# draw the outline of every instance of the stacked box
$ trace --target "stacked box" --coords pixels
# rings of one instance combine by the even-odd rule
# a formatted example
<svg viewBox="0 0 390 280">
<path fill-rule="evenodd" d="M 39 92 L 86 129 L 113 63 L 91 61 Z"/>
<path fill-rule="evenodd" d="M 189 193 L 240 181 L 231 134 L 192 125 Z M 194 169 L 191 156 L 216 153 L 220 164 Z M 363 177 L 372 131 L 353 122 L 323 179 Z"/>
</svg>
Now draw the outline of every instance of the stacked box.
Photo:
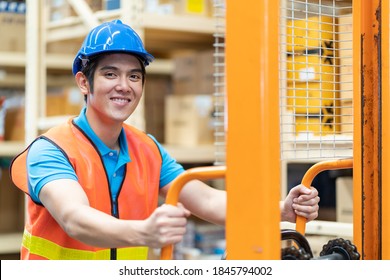
<svg viewBox="0 0 390 280">
<path fill-rule="evenodd" d="M 160 75 L 156 76 L 152 76 L 148 75 L 147 80 L 145 84 L 145 92 L 144 96 L 145 104 L 145 116 L 146 132 L 152 134 L 159 142 L 164 143 L 165 141 L 165 122 L 164 118 L 165 114 L 165 99 L 172 91 L 172 84 L 170 76 L 164 76 Z"/>
<path fill-rule="evenodd" d="M 163 5 L 165 6 L 165 10 L 169 10 L 173 12 L 174 14 L 179 15 L 205 16 L 212 16 L 213 6 L 212 0 L 159 0 L 159 5 Z M 168 5 L 172 6 L 168 9 L 166 6 Z"/>
<path fill-rule="evenodd" d="M 50 6 L 50 19 L 51 21 L 55 21 L 63 19 L 75 15 L 69 3 L 65 0 L 51 0 L 49 4 Z"/>
<path fill-rule="evenodd" d="M 85 105 L 84 101 L 83 96 L 77 87 L 59 87 L 57 88 L 49 88 L 47 93 L 46 102 L 46 116 L 51 116 L 72 115 L 79 115 L 81 108 Z"/>
<path fill-rule="evenodd" d="M 78 39 L 80 40 L 64 40 L 59 42 L 55 41 L 53 42 L 49 42 L 46 47 L 47 51 L 47 53 L 64 54 L 74 53 L 75 54 L 79 51 L 80 47 L 82 44 L 82 40 Z"/>
<path fill-rule="evenodd" d="M 24 195 L 11 181 L 9 174 L 9 164 L 1 162 L 0 167 L 0 228 L 0 232 L 5 233 L 11 233 L 18 232 L 23 230 L 24 222 Z"/>
<path fill-rule="evenodd" d="M 215 90 L 214 87 L 214 54 L 215 50 L 214 49 L 210 49 L 208 50 L 201 51 L 197 54 L 199 77 L 200 77 L 199 84 L 199 94 L 213 94 Z"/>
<path fill-rule="evenodd" d="M 73 8 L 72 7 L 68 2 L 67 0 L 51 0 L 49 3 L 50 10 L 49 13 L 49 17 L 51 21 L 56 21 L 61 20 L 68 17 L 75 16 L 77 15 Z M 101 10 L 102 10 L 102 0 L 85 0 L 85 1 L 91 9 L 91 10 L 95 12 Z"/>
<path fill-rule="evenodd" d="M 9 93 L 4 95 L 3 107 L 2 108 L 3 128 L 3 132 L 4 140 L 9 141 L 24 141 L 25 131 L 24 133 L 25 125 L 25 104 L 24 92 L 12 91 Z"/>
<path fill-rule="evenodd" d="M 173 80 L 173 93 L 177 95 L 190 94 L 212 94 L 214 91 L 214 79 L 213 75 L 214 71 L 213 64 L 213 59 L 214 49 L 202 51 L 187 51 L 175 54 L 173 58 L 174 65 Z"/>
<path fill-rule="evenodd" d="M 168 95 L 165 101 L 165 120 L 166 124 L 165 129 L 165 143 L 175 145 L 191 147 L 207 144 L 212 144 L 214 140 L 213 117 L 213 101 L 211 95 Z"/>
<path fill-rule="evenodd" d="M 6 110 L 5 119 L 4 136 L 4 140 L 9 141 L 24 141 L 25 135 L 25 110 L 24 106 L 22 107 L 13 107 L 9 108 Z"/>
<path fill-rule="evenodd" d="M 198 68 L 197 51 L 185 51 L 187 52 L 176 53 L 173 58 L 174 69 L 172 77 L 173 85 L 173 92 L 175 95 L 194 94 L 198 94 L 199 77 Z"/>
<path fill-rule="evenodd" d="M 322 16 L 302 19 L 290 20 L 287 24 L 287 84 L 288 88 L 287 95 L 287 108 L 294 112 L 296 127 L 295 125 L 296 133 L 332 134 L 340 132 L 338 116 L 339 101 L 337 77 L 337 68 L 335 64 L 334 31 L 334 17 Z"/>
<path fill-rule="evenodd" d="M 25 52 L 26 38 L 26 27 L 25 29 L 26 18 L 25 14 L 20 13 L 4 12 L 0 12 L 0 36 L 1 38 L 0 51 Z"/>
</svg>

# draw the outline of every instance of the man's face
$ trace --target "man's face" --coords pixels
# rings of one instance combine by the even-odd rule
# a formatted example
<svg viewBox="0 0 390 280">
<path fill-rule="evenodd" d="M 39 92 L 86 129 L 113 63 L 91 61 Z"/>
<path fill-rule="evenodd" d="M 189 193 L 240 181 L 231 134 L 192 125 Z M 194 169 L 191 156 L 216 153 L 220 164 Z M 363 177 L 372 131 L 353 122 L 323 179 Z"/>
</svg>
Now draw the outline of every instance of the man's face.
<svg viewBox="0 0 390 280">
<path fill-rule="evenodd" d="M 108 123 L 125 121 L 135 110 L 142 96 L 143 84 L 143 77 L 142 68 L 140 62 L 135 56 L 127 54 L 110 54 L 101 58 L 98 63 L 94 74 L 94 92 L 88 92 L 87 109 L 88 115 L 93 115 L 98 118 L 103 122 Z"/>
</svg>

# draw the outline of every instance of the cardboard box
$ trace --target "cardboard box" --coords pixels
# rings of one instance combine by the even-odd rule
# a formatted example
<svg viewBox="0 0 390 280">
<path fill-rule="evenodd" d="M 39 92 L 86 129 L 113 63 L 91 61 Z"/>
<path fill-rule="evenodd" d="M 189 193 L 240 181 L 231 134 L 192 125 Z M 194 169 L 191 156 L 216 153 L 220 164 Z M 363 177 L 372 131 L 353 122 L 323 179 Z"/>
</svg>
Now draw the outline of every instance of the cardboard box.
<svg viewBox="0 0 390 280">
<path fill-rule="evenodd" d="M 192 147 L 205 144 L 212 144 L 214 141 L 213 114 L 213 105 L 212 96 L 208 95 L 185 95 L 181 96 L 171 95 L 166 97 L 165 118 L 166 122 L 165 127 L 165 143 L 168 144 Z"/>
<path fill-rule="evenodd" d="M 148 76 L 145 85 L 145 91 L 144 95 L 145 105 L 145 118 L 146 132 L 152 134 L 159 142 L 164 143 L 165 141 L 165 123 L 164 119 L 165 115 L 165 97 L 172 93 L 172 82 L 169 76 L 160 76 Z"/>
<path fill-rule="evenodd" d="M 77 87 L 60 87 L 56 88 L 52 88 L 48 89 L 46 101 L 46 116 L 72 115 L 78 115 L 81 109 L 84 105 L 84 101 L 83 96 Z"/>
<path fill-rule="evenodd" d="M 197 56 L 198 58 L 197 57 L 199 64 L 199 73 L 200 77 L 199 86 L 199 90 L 198 94 L 210 94 L 214 93 L 215 90 L 214 85 L 214 54 L 215 50 L 213 49 L 209 49 L 211 50 L 200 51 Z"/>
<path fill-rule="evenodd" d="M 199 75 L 198 70 L 197 52 L 193 51 L 184 52 L 176 53 L 173 57 L 174 69 L 172 77 L 173 79 L 173 88 L 174 94 L 182 95 L 183 94 L 198 94 Z"/>
<path fill-rule="evenodd" d="M 74 10 L 72 6 L 65 0 L 51 0 L 49 4 L 50 6 L 49 17 L 51 21 L 55 21 L 64 19 L 68 17 L 77 16 L 77 14 Z M 102 10 L 103 5 L 102 0 L 84 0 L 94 13 L 95 12 L 101 10 Z"/>
<path fill-rule="evenodd" d="M 26 22 L 26 18 L 25 14 L 14 13 L 10 13 L 4 12 L 6 13 L 0 13 L 0 39 L 1 37 L 0 51 L 24 52 L 26 49 L 25 44 L 26 46 L 26 30 L 25 26 Z"/>
<path fill-rule="evenodd" d="M 172 5 L 172 9 L 175 15 L 183 15 L 206 16 L 210 16 L 212 8 L 212 0 L 159 0 L 159 4 L 162 5 Z"/>
<path fill-rule="evenodd" d="M 5 115 L 4 139 L 4 140 L 9 141 L 24 141 L 25 139 L 25 108 L 23 107 L 9 107 L 11 108 L 7 108 Z"/>
<path fill-rule="evenodd" d="M 173 78 L 173 93 L 177 95 L 182 95 L 186 94 L 190 95 L 199 94 L 212 94 L 214 91 L 214 60 L 213 58 L 214 50 L 210 49 L 211 50 L 197 51 L 188 51 L 177 53 L 173 56 L 174 67 Z"/>
<path fill-rule="evenodd" d="M 49 53 L 62 54 L 76 53 L 75 54 L 79 51 L 81 44 L 82 46 L 82 41 L 80 40 L 66 40 L 68 41 L 63 41 L 59 42 L 55 41 L 53 42 L 49 42 L 47 45 L 47 52 Z"/>
<path fill-rule="evenodd" d="M 352 177 L 340 177 L 336 179 L 336 221 L 340 222 L 351 223 L 353 222 L 353 181 Z"/>
<path fill-rule="evenodd" d="M 22 231 L 24 226 L 24 193 L 17 188 L 11 181 L 9 175 L 8 166 L 6 167 L 2 166 L 0 169 L 0 232 L 5 233 L 13 233 L 18 231 Z"/>
</svg>

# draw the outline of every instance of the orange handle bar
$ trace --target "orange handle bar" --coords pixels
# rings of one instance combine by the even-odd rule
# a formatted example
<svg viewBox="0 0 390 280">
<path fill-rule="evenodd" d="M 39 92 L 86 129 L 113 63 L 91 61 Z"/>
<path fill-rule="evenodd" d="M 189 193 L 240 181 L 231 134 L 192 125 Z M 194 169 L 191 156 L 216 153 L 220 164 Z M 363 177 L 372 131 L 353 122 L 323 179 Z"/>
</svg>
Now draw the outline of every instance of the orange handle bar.
<svg viewBox="0 0 390 280">
<path fill-rule="evenodd" d="M 225 177 L 226 171 L 226 166 L 211 166 L 209 167 L 200 167 L 192 168 L 187 170 L 181 174 L 173 181 L 171 186 L 168 191 L 166 199 L 166 204 L 173 205 L 177 205 L 179 197 L 180 192 L 186 183 L 192 180 L 196 179 L 201 180 L 205 180 L 221 178 Z M 168 245 L 163 247 L 161 251 L 160 260 L 168 260 L 172 259 L 173 245 Z"/>
<path fill-rule="evenodd" d="M 311 184 L 316 175 L 317 175 L 321 172 L 326 170 L 345 169 L 352 168 L 353 166 L 353 159 L 341 159 L 337 160 L 325 161 L 319 162 L 310 167 L 305 174 L 301 182 L 301 184 L 309 188 L 311 187 Z M 305 235 L 306 218 L 301 216 L 297 216 L 296 221 L 296 230 L 302 234 Z"/>
</svg>

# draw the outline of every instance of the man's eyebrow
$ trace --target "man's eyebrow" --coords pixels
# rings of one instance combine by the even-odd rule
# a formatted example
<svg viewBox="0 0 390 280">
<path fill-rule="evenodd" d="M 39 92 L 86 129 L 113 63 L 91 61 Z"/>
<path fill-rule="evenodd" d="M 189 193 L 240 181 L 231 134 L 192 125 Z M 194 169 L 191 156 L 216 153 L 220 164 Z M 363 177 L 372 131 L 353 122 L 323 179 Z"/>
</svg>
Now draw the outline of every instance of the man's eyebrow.
<svg viewBox="0 0 390 280">
<path fill-rule="evenodd" d="M 103 67 L 99 68 L 99 71 L 112 70 L 117 70 L 120 68 L 110 65 L 105 65 L 107 66 L 101 66 Z M 131 73 L 135 72 L 139 72 L 141 73 L 144 71 L 140 68 L 134 68 L 136 69 L 132 69 L 129 71 L 127 71 Z"/>
<path fill-rule="evenodd" d="M 118 68 L 114 66 L 108 65 L 104 66 L 103 66 L 99 68 L 100 72 L 102 70 L 117 70 Z"/>
</svg>

